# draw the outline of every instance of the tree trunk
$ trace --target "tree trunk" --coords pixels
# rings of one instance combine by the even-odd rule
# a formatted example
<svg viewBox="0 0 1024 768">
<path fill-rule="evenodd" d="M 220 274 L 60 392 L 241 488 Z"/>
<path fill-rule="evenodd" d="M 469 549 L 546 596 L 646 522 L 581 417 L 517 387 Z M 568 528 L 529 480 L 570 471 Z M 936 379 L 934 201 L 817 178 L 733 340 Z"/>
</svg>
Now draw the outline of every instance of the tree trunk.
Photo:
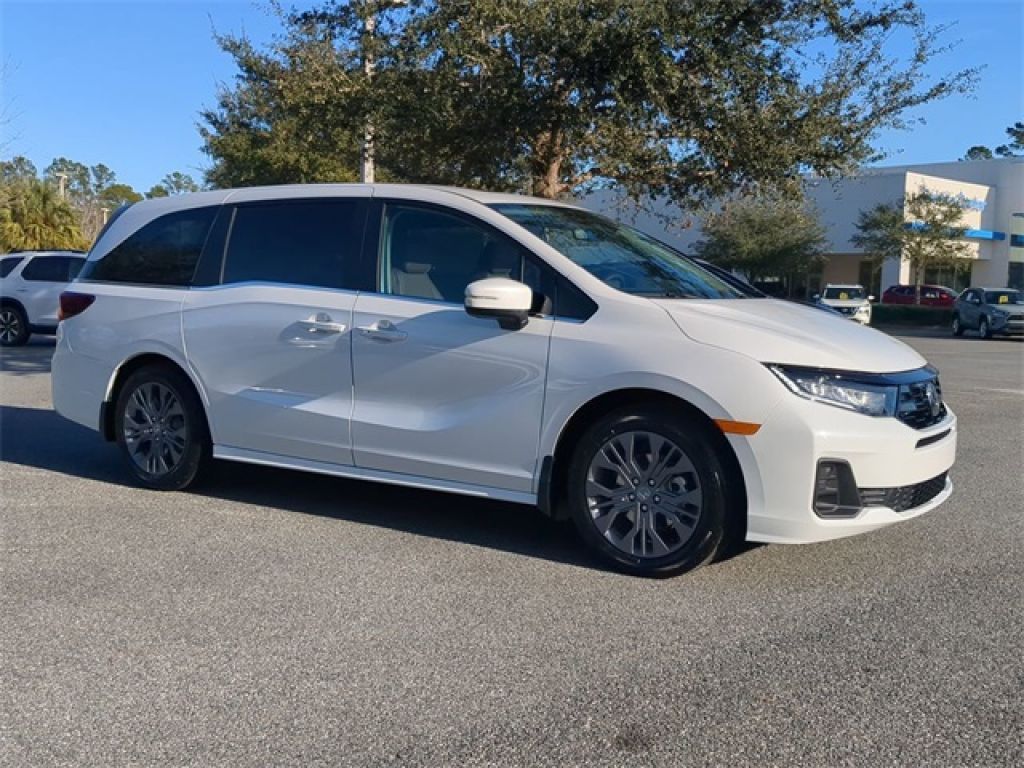
<svg viewBox="0 0 1024 768">
<path fill-rule="evenodd" d="M 561 133 L 555 129 L 545 133 L 536 141 L 533 166 L 532 192 L 536 196 L 551 199 L 558 199 L 566 189 L 566 185 L 561 181 L 561 173 L 564 160 L 564 153 Z"/>
</svg>

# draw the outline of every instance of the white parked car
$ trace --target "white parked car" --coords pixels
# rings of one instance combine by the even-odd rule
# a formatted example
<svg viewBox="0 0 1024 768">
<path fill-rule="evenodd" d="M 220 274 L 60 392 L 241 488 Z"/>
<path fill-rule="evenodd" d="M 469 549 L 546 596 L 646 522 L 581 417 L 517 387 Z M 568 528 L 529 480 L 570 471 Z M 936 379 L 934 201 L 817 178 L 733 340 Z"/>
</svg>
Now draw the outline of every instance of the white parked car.
<svg viewBox="0 0 1024 768">
<path fill-rule="evenodd" d="M 125 210 L 98 239 L 77 282 L 61 297 L 63 319 L 53 362 L 53 397 L 59 413 L 118 442 L 133 473 L 149 487 L 172 490 L 188 487 L 212 457 L 538 505 L 547 515 L 571 517 L 587 543 L 608 562 L 633 574 L 674 574 L 705 563 L 731 541 L 812 542 L 860 533 L 922 514 L 949 498 L 957 421 L 942 401 L 937 374 L 916 351 L 885 335 L 796 303 L 744 296 L 692 262 L 632 229 L 566 204 L 511 195 L 409 185 L 321 185 L 217 191 L 141 202 Z"/>
<path fill-rule="evenodd" d="M 830 307 L 851 319 L 864 325 L 869 325 L 871 320 L 871 302 L 875 297 L 869 295 L 862 285 L 842 285 L 828 284 L 822 294 L 816 298 L 824 305 Z"/>
<path fill-rule="evenodd" d="M 0 346 L 19 346 L 25 344 L 32 333 L 51 335 L 57 330 L 59 297 L 70 281 L 74 279 L 85 262 L 85 253 L 73 251 L 27 251 L 0 256 Z"/>
</svg>

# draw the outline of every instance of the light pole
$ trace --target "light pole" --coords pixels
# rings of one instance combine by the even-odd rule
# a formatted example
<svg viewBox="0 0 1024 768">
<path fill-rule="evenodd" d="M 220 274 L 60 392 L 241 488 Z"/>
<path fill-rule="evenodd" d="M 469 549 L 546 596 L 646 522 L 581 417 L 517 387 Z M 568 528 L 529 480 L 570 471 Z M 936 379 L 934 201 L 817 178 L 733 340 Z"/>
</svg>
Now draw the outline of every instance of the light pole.
<svg viewBox="0 0 1024 768">
<path fill-rule="evenodd" d="M 62 200 L 66 198 L 66 181 L 68 177 L 66 173 L 57 172 L 55 175 L 58 180 L 58 187 L 59 195 Z"/>
<path fill-rule="evenodd" d="M 377 26 L 377 14 L 386 9 L 406 6 L 409 0 L 380 0 L 376 2 L 370 0 L 364 7 L 362 51 L 363 57 L 363 69 L 368 88 L 372 81 L 376 64 L 373 41 Z M 360 156 L 360 182 L 371 184 L 375 182 L 374 128 L 372 119 L 369 115 L 365 118 L 363 139 Z"/>
</svg>

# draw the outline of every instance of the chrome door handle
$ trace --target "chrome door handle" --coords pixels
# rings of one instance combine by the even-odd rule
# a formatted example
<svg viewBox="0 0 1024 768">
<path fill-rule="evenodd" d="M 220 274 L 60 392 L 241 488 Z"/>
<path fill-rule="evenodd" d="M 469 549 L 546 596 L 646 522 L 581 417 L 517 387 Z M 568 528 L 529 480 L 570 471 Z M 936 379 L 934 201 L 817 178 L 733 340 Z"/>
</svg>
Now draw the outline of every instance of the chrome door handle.
<svg viewBox="0 0 1024 768">
<path fill-rule="evenodd" d="M 368 326 L 362 326 L 356 327 L 360 334 L 375 341 L 384 342 L 397 342 L 406 339 L 409 334 L 396 328 L 390 321 L 384 320 L 380 320 Z"/>
<path fill-rule="evenodd" d="M 347 329 L 347 325 L 343 323 L 334 322 L 328 314 L 324 313 L 318 313 L 302 322 L 310 333 L 319 334 L 333 334 L 342 333 Z"/>
</svg>

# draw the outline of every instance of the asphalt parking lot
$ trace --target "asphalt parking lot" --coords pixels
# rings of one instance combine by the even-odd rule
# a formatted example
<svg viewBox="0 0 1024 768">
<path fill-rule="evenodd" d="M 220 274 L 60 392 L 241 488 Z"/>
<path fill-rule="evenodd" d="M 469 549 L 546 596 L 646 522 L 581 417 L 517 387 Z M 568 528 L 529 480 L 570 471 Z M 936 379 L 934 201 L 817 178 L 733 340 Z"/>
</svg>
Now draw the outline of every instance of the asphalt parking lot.
<svg viewBox="0 0 1024 768">
<path fill-rule="evenodd" d="M 932 513 L 905 524 L 851 539 L 803 547 L 759 546 L 686 577 L 652 582 L 599 570 L 582 554 L 569 530 L 526 508 L 239 465 L 224 466 L 200 493 L 162 494 L 135 488 L 114 447 L 51 412 L 49 390 L 50 340 L 3 352 L 0 376 L 0 611 L 0 765 L 664 766 L 1020 766 L 1024 759 L 1024 342 L 919 337 L 907 339 L 941 369 L 946 399 L 960 416 L 960 448 L 953 499 Z"/>
</svg>

